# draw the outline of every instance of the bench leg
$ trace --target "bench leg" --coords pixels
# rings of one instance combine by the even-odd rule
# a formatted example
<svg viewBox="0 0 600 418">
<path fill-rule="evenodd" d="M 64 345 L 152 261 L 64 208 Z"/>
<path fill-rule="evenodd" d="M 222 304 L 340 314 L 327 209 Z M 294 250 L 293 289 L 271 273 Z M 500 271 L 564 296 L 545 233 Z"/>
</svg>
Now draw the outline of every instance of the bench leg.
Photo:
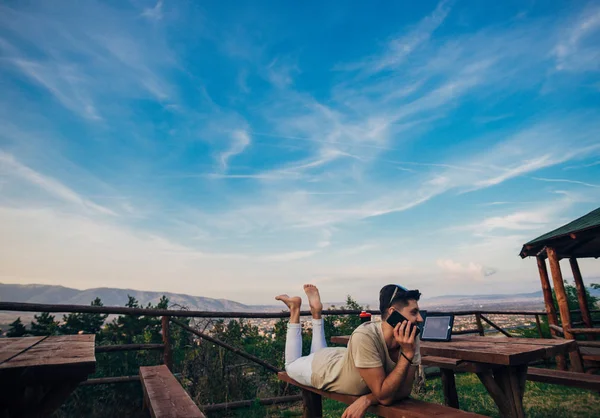
<svg viewBox="0 0 600 418">
<path fill-rule="evenodd" d="M 302 390 L 303 404 L 303 418 L 322 418 L 322 399 L 321 395 L 312 392 L 307 390 Z"/>
<path fill-rule="evenodd" d="M 441 374 L 441 378 L 443 386 L 444 399 L 445 405 L 454 408 L 459 409 L 459 404 L 456 387 L 455 377 L 454 370 L 441 368 L 440 370 Z"/>
</svg>

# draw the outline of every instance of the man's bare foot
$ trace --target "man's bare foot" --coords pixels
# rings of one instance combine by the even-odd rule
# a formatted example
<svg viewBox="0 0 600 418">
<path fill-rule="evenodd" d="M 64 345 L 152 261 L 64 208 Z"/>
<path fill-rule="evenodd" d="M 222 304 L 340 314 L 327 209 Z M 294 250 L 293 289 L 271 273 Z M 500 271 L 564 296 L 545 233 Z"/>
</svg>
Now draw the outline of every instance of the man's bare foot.
<svg viewBox="0 0 600 418">
<path fill-rule="evenodd" d="M 317 287 L 311 284 L 304 284 L 304 290 L 308 298 L 309 303 L 312 316 L 316 319 L 321 319 L 321 313 L 323 308 L 319 292 Z"/>
<path fill-rule="evenodd" d="M 295 309 L 300 310 L 302 300 L 301 297 L 297 296 L 291 297 L 286 294 L 281 294 L 283 295 L 276 296 L 275 299 L 281 301 L 286 304 L 290 310 L 294 310 Z"/>
<path fill-rule="evenodd" d="M 290 311 L 290 323 L 295 323 L 300 324 L 300 311 L 302 300 L 299 296 L 290 297 L 286 294 L 283 294 L 275 297 L 275 299 L 281 301 L 286 304 Z"/>
</svg>

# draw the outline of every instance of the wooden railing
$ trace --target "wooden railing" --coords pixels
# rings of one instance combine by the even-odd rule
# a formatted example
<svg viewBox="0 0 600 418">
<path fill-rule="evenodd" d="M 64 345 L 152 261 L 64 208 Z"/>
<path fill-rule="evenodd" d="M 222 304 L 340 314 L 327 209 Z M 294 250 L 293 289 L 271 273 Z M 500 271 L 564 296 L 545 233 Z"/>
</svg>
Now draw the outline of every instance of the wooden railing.
<svg viewBox="0 0 600 418">
<path fill-rule="evenodd" d="M 161 322 L 163 344 L 142 344 L 104 345 L 96 346 L 95 353 L 109 353 L 123 351 L 161 350 L 163 354 L 163 361 L 169 369 L 173 369 L 171 345 L 169 341 L 169 323 L 171 322 L 202 339 L 209 341 L 249 360 L 274 373 L 280 371 L 278 368 L 259 358 L 221 341 L 203 332 L 196 330 L 175 318 L 183 317 L 190 318 L 289 318 L 289 312 L 225 312 L 157 309 L 101 306 L 48 304 L 9 302 L 0 302 L 0 311 L 35 312 L 70 313 L 87 313 L 162 317 Z M 452 332 L 454 335 L 469 334 L 485 335 L 483 321 L 499 332 L 507 336 L 512 337 L 508 332 L 490 320 L 486 315 L 529 315 L 535 317 L 538 333 L 542 338 L 542 331 L 540 323 L 540 317 L 548 314 L 541 311 L 502 311 L 465 310 L 450 312 L 457 316 L 475 316 L 476 328 Z M 89 379 L 81 385 L 113 384 L 139 381 L 139 376 L 125 376 L 105 377 Z M 248 406 L 256 400 L 202 406 L 207 410 L 229 409 Z M 257 400 L 263 404 L 271 404 L 296 401 L 301 398 L 295 395 Z M 356 310 L 324 310 L 322 315 L 358 315 L 362 311 Z M 381 313 L 377 310 L 366 310 L 375 316 Z M 310 311 L 302 311 L 300 316 L 311 316 Z"/>
</svg>

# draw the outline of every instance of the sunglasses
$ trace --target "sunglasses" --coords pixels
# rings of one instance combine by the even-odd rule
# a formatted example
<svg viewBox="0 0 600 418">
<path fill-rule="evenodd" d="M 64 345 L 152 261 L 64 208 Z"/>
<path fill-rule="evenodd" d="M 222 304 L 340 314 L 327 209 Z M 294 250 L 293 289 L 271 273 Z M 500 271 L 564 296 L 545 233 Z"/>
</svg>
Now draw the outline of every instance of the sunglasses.
<svg viewBox="0 0 600 418">
<path fill-rule="evenodd" d="M 395 285 L 398 287 L 396 287 L 388 304 L 389 305 L 391 305 L 394 299 L 398 292 L 398 290 L 400 290 L 404 292 L 408 292 L 408 289 L 402 286 L 398 285 Z"/>
</svg>

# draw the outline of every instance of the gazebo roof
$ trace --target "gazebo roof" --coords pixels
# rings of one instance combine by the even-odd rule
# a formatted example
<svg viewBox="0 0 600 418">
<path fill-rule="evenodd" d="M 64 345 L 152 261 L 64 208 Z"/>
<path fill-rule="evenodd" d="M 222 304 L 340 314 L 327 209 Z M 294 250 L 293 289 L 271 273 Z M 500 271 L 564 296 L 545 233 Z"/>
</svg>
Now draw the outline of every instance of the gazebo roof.
<svg viewBox="0 0 600 418">
<path fill-rule="evenodd" d="M 530 256 L 545 255 L 540 253 L 546 246 L 553 247 L 561 258 L 568 257 L 582 258 L 589 257 L 600 257 L 600 207 L 589 213 L 562 226 L 524 244 L 519 255 L 523 258 Z"/>
</svg>

